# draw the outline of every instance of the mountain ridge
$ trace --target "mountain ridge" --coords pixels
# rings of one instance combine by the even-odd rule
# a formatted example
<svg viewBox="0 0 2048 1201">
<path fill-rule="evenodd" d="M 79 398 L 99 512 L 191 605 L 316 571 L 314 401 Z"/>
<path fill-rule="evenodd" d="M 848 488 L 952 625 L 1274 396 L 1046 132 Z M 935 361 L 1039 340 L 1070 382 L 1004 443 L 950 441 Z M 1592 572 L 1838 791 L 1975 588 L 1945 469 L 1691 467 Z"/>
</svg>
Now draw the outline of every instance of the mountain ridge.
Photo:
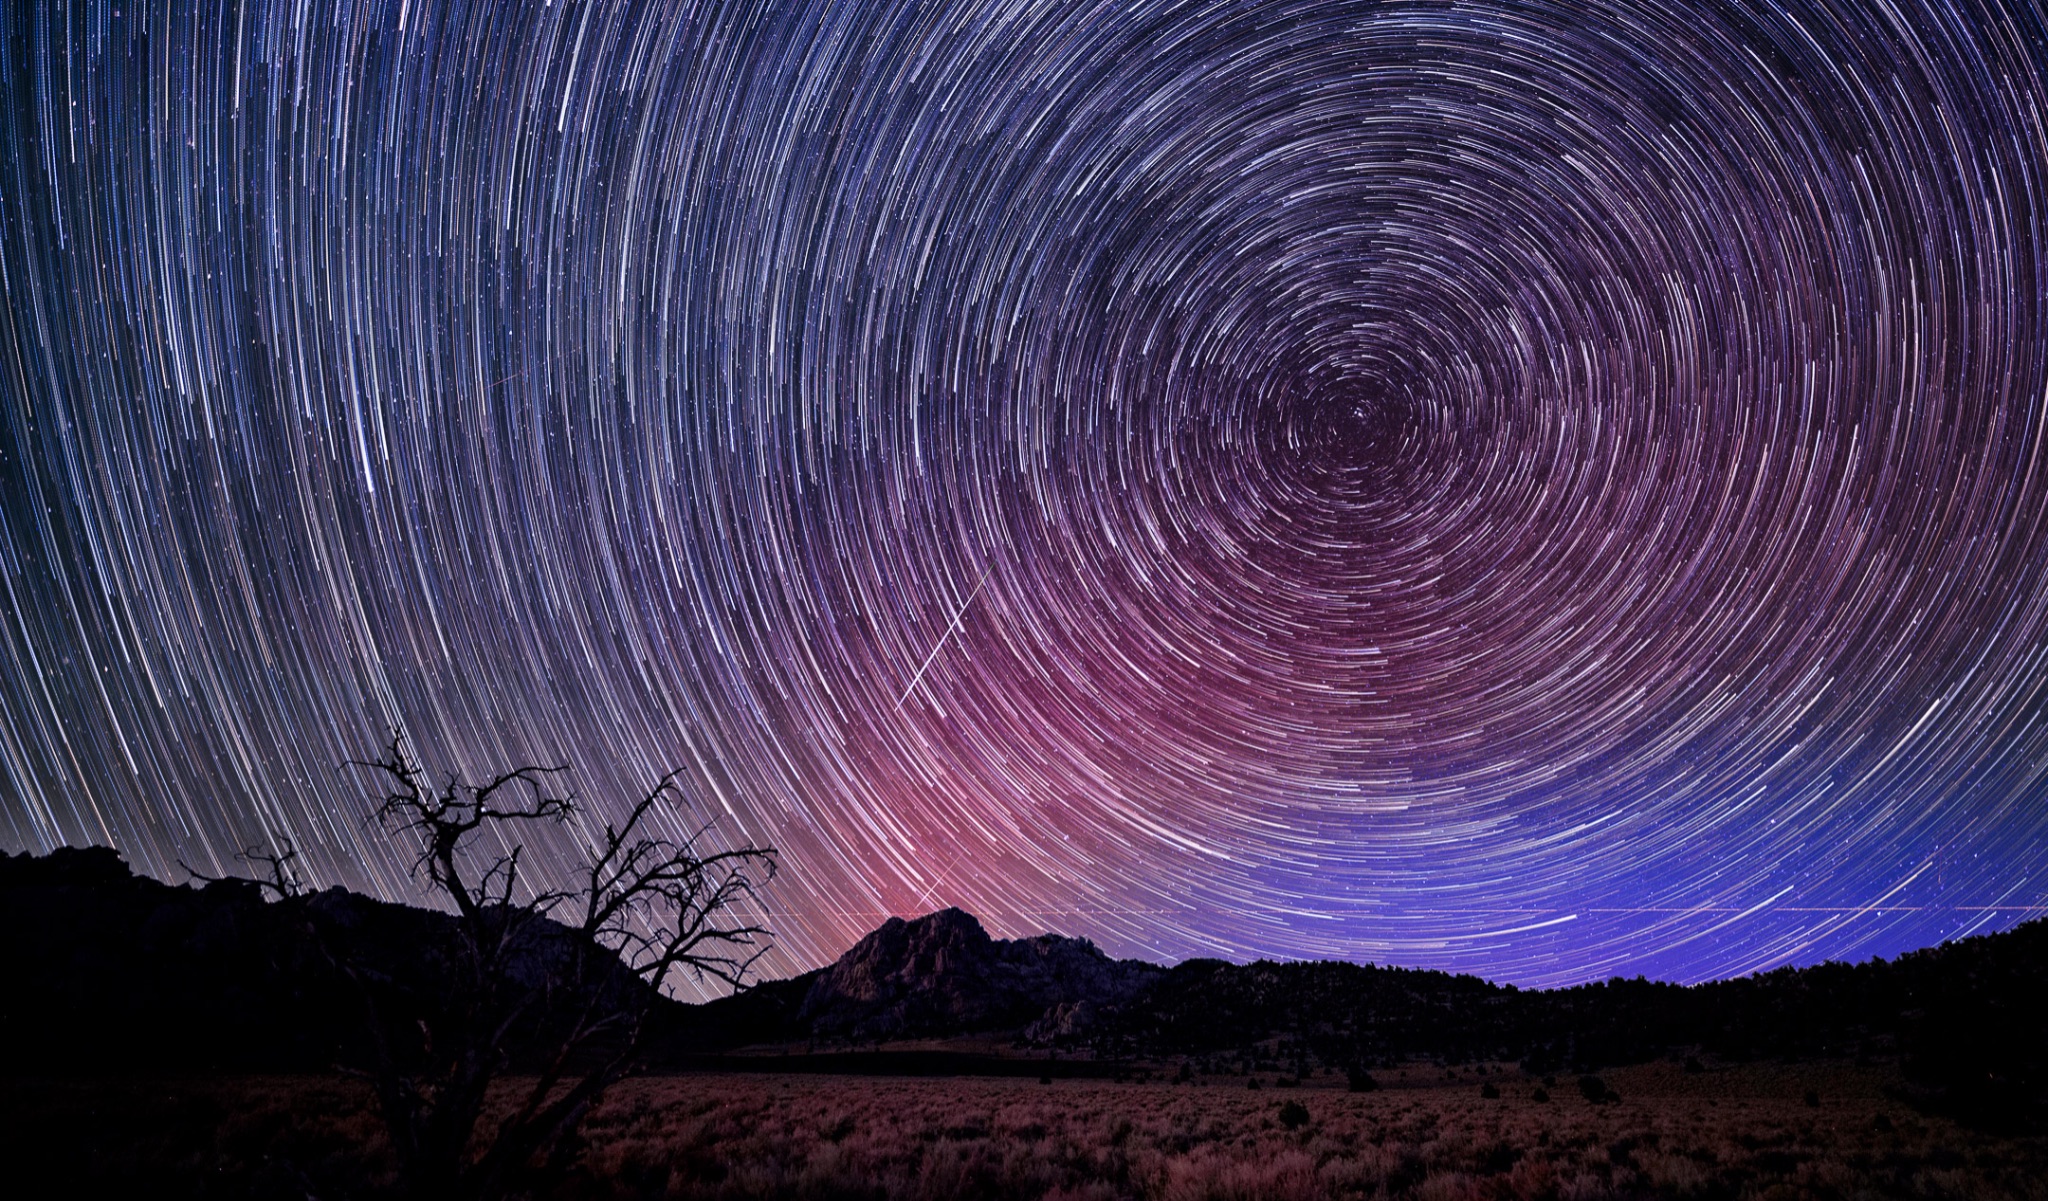
<svg viewBox="0 0 2048 1201">
<path fill-rule="evenodd" d="M 916 1040 L 977 1039 L 1013 1055 L 1178 1063 L 1206 1071 L 1358 1074 L 1404 1061 L 1514 1062 L 1541 1074 L 1687 1055 L 1726 1059 L 1850 1057 L 1895 1061 L 1932 1093 L 1974 1096 L 2019 1113 L 2041 1109 L 2048 1068 L 2048 920 L 1863 964 L 1820 964 L 1695 985 L 1617 979 L 1553 990 L 1520 989 L 1465 975 L 1334 961 L 1232 963 L 1202 958 L 1168 966 L 1111 958 L 1089 941 L 1055 934 L 994 940 L 972 915 L 946 908 L 914 919 L 890 918 L 829 965 L 698 1006 L 662 1000 L 649 1064 L 657 1070 L 751 1047 L 831 1053 Z M 177 887 L 137 875 L 109 848 L 64 849 L 47 856 L 0 856 L 0 958 L 16 985 L 0 992 L 0 1033 L 17 1069 L 206 1067 L 227 1070 L 317 1070 L 347 1050 L 352 1019 L 302 935 L 246 880 Z M 311 898 L 357 940 L 352 951 L 430 999 L 448 915 L 331 890 Z"/>
</svg>

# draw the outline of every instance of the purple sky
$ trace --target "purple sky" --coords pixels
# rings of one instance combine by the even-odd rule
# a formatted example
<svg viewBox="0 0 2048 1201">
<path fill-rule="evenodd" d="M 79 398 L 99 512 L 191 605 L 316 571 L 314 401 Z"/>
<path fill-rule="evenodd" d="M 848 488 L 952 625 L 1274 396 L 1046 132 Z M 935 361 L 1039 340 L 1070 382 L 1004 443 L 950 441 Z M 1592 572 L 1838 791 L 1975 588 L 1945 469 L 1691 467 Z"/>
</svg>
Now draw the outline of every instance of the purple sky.
<svg viewBox="0 0 2048 1201">
<path fill-rule="evenodd" d="M 592 812 L 616 811 L 674 766 L 720 838 L 779 846 L 774 973 L 819 964 L 886 917 L 959 904 L 1003 936 L 1057 929 L 1142 957 L 1348 957 L 1550 984 L 1636 972 L 1684 980 L 1911 948 L 2048 910 L 2048 39 L 2033 4 L 1039 2 L 544 5 L 413 3 L 10 6 L 0 136 L 0 845 L 111 844 L 152 873 L 227 869 L 242 846 L 301 847 L 315 880 L 412 898 L 404 854 L 365 822 L 364 781 L 339 767 L 399 731 L 437 772 L 567 760 Z M 578 853 L 572 829 L 540 845 L 555 864 Z"/>
</svg>

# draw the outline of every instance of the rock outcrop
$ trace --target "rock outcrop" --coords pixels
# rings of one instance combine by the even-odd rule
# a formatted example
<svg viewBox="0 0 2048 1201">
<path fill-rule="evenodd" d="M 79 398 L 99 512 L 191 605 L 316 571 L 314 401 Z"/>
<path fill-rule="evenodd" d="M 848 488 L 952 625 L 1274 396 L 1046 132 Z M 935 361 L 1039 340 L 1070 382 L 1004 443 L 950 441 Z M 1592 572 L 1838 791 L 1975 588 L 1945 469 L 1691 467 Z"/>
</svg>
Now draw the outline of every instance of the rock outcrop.
<svg viewBox="0 0 2048 1201">
<path fill-rule="evenodd" d="M 813 1038 L 866 1042 L 975 1032 L 1022 1034 L 1035 1041 L 1059 1041 L 1084 1035 L 1091 1015 L 1131 999 L 1163 975 L 1165 970 L 1143 962 L 1110 959 L 1088 940 L 1048 934 L 1021 940 L 993 940 L 973 916 L 952 907 L 909 921 L 893 917 L 813 978 L 795 1017 Z"/>
</svg>

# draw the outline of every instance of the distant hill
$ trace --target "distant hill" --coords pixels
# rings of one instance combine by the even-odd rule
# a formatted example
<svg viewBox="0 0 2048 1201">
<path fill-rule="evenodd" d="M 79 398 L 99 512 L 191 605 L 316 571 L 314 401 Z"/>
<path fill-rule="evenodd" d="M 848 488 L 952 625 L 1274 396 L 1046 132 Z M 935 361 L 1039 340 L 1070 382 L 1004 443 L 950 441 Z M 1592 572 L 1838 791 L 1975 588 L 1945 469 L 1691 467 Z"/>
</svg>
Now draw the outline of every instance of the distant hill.
<svg viewBox="0 0 2048 1201">
<path fill-rule="evenodd" d="M 1167 974 L 1164 968 L 1139 961 L 1109 959 L 1089 941 L 1048 934 L 1021 940 L 993 940 L 974 917 L 951 907 L 911 921 L 893 917 L 858 942 L 830 966 L 786 980 L 766 982 L 742 994 L 703 1006 L 692 1027 L 713 1045 L 792 1042 L 845 1045 L 994 1033 L 1036 1045 L 1082 1045 L 1100 1026 L 1103 1013 L 1132 1004 Z"/>
<path fill-rule="evenodd" d="M 1089 942 L 1049 935 L 1017 941 L 992 940 L 971 916 L 951 908 L 911 921 L 892 919 L 828 967 L 699 1007 L 685 1019 L 683 1044 L 695 1048 L 763 1044 L 827 1051 L 894 1041 L 980 1034 L 1012 1039 L 1020 1051 L 1152 1060 L 1193 1059 L 1240 1070 L 1361 1072 L 1414 1059 L 1518 1062 L 1533 1072 L 1581 1071 L 1666 1057 L 1745 1059 L 1859 1058 L 1899 1061 L 1923 1101 L 2001 1123 L 2039 1115 L 2048 1095 L 2048 921 L 1857 965 L 1832 963 L 1692 986 L 1625 978 L 1555 990 L 1522 990 L 1464 975 L 1336 962 L 1251 963 L 1193 960 L 1169 968 L 1106 957 Z"/>
<path fill-rule="evenodd" d="M 971 915 L 950 908 L 909 921 L 892 918 L 827 967 L 699 1007 L 662 1002 L 654 1066 L 750 1045 L 838 1053 L 894 1042 L 975 1037 L 1011 1044 L 1018 1054 L 1118 1059 L 1199 1060 L 1211 1066 L 1295 1073 L 1365 1070 L 1410 1059 L 1518 1061 L 1533 1071 L 1585 1070 L 1667 1056 L 1897 1059 L 1929 1102 L 1994 1116 L 2039 1113 L 2048 1064 L 2048 921 L 1861 965 L 1827 964 L 1690 987 L 1624 979 L 1555 990 L 1520 990 L 1468 976 L 1335 962 L 1233 964 L 1200 959 L 1169 967 L 1107 957 L 1090 942 L 1049 934 L 1022 940 L 993 940 Z M 349 1055 L 358 1012 L 293 907 L 267 903 L 252 883 L 175 887 L 134 875 L 111 849 L 0 857 L 0 1036 L 12 1071 L 136 1068 L 319 1069 Z M 434 1005 L 450 942 L 447 915 L 331 890 L 301 901 L 344 941 L 340 951 L 403 985 L 422 1007 Z M 526 951 L 537 963 L 561 951 L 550 923 Z M 623 967 L 612 987 L 639 987 Z"/>
<path fill-rule="evenodd" d="M 150 1070 L 325 1070 L 339 1061 L 360 1061 L 363 1010 L 348 980 L 328 957 L 329 951 L 354 961 L 417 1014 L 433 1014 L 455 991 L 445 984 L 455 953 L 452 917 L 436 911 L 384 902 L 335 888 L 282 905 L 268 902 L 255 883 L 236 879 L 178 887 L 134 874 L 111 848 L 60 848 L 45 857 L 0 854 L 0 1040 L 6 1054 L 0 1070 L 19 1072 Z M 550 921 L 534 926 L 512 961 L 516 980 L 539 993 L 546 963 L 567 954 L 567 931 Z M 646 990 L 645 984 L 622 966 L 601 988 Z M 575 1000 L 564 996 L 536 1006 L 536 1024 Z M 324 938 L 312 938 L 307 921 L 319 921 Z"/>
</svg>

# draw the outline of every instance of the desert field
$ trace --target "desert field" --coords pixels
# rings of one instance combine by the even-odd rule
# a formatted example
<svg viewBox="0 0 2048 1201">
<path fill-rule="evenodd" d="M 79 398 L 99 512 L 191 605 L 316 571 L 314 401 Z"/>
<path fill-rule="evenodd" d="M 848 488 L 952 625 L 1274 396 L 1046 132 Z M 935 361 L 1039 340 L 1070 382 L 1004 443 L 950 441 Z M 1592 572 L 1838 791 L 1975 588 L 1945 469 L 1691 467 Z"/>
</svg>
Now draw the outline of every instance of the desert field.
<svg viewBox="0 0 2048 1201">
<path fill-rule="evenodd" d="M 546 1184 L 546 1195 L 577 1198 L 959 1198 L 1301 1201 L 1312 1198 L 1526 1199 L 1685 1198 L 2048 1198 L 2048 1138 L 1994 1136 L 1927 1115 L 1891 1098 L 1884 1070 L 1837 1064 L 1706 1067 L 1654 1064 L 1603 1073 L 1597 1088 L 1572 1076 L 1540 1081 L 1510 1067 L 1413 1067 L 1377 1072 L 1378 1090 L 1352 1093 L 1341 1077 L 1156 1076 L 1154 1080 L 909 1079 L 767 1074 L 652 1076 L 622 1083 L 590 1119 L 581 1153 Z M 22 1197 L 138 1189 L 150 1197 L 336 1197 L 375 1195 L 389 1180 L 389 1163 L 363 1088 L 346 1079 L 269 1077 L 180 1081 L 4 1081 L 6 1157 L 44 1185 Z"/>
</svg>

